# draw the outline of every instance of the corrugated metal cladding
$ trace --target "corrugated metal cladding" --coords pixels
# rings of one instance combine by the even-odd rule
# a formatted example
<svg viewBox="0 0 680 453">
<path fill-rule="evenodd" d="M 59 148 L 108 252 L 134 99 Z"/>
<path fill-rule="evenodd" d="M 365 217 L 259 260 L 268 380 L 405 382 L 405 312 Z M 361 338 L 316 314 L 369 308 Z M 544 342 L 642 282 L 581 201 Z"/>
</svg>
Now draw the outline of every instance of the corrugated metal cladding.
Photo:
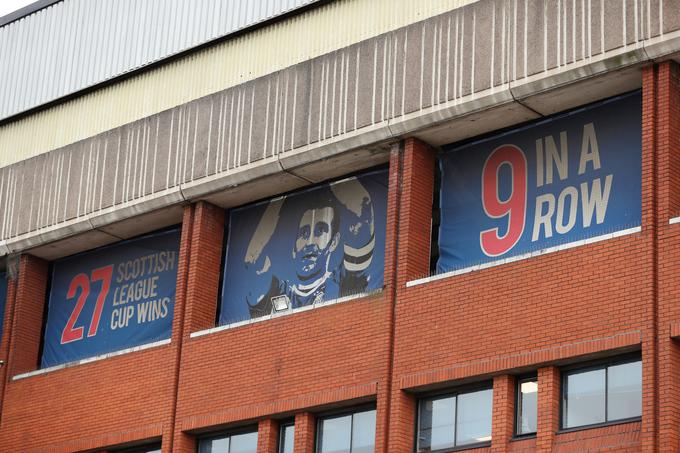
<svg viewBox="0 0 680 453">
<path fill-rule="evenodd" d="M 64 0 L 0 28 L 0 120 L 86 88 L 204 43 L 313 3 L 320 0 Z"/>
<path fill-rule="evenodd" d="M 337 0 L 317 7 L 305 12 L 207 48 L 135 75 L 125 80 L 0 126 L 0 168 L 160 112 L 201 97 L 241 84 L 390 31 L 461 7 L 478 0 L 443 0 L 433 1 L 393 0 Z M 0 74 L 4 70 L 0 64 Z"/>
<path fill-rule="evenodd" d="M 321 166 L 334 165 L 322 159 L 340 150 L 371 145 L 448 119 L 461 117 L 489 103 L 510 103 L 516 93 L 523 101 L 565 80 L 586 79 L 603 68 L 615 71 L 640 60 L 642 50 L 650 60 L 676 51 L 680 27 L 680 10 L 644 4 L 644 9 L 616 8 L 614 3 L 593 2 L 590 9 L 573 8 L 578 2 L 561 3 L 541 0 L 516 1 L 485 0 L 401 28 L 139 120 L 60 149 L 0 169 L 0 253 L 4 244 L 13 252 L 51 240 L 49 234 L 64 226 L 60 234 L 72 234 L 67 222 L 82 221 L 94 227 L 97 217 L 140 206 L 146 200 L 157 209 L 187 198 L 194 200 L 216 191 L 231 190 L 265 170 L 281 174 L 281 168 L 297 172 L 303 162 L 320 164 L 304 178 L 313 181 Z M 522 106 L 519 120 L 538 118 L 538 112 Z M 513 95 L 507 90 L 510 83 L 515 84 Z M 21 245 L 24 238 L 36 238 Z M 543 114 L 555 113 L 549 107 Z M 471 127 L 472 121 L 458 127 Z"/>
</svg>

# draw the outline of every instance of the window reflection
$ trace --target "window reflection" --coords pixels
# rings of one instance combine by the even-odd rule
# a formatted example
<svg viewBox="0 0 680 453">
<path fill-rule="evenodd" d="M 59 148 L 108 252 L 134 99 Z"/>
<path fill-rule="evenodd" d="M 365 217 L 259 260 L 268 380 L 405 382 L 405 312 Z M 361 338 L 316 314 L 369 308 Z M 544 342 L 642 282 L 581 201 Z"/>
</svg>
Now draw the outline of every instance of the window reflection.
<svg viewBox="0 0 680 453">
<path fill-rule="evenodd" d="M 631 363 L 608 367 L 608 398 L 607 402 L 608 406 L 607 410 L 610 420 L 623 419 L 641 416 L 642 370 L 642 363 L 640 361 Z"/>
<path fill-rule="evenodd" d="M 293 453 L 294 445 L 294 427 L 293 423 L 288 425 L 283 425 L 281 428 L 281 435 L 279 453 Z"/>
<path fill-rule="evenodd" d="M 462 446 L 487 443 L 491 441 L 491 434 L 493 391 L 490 387 L 485 389 L 428 398 L 424 398 L 419 401 L 417 447 L 417 453 L 444 450 Z"/>
<path fill-rule="evenodd" d="M 319 423 L 319 446 L 317 450 L 320 453 L 374 453 L 375 449 L 375 422 L 376 410 L 368 410 L 345 415 L 325 418 L 321 419 Z"/>
<path fill-rule="evenodd" d="M 518 390 L 519 394 L 517 412 L 517 435 L 523 435 L 537 433 L 537 406 L 538 384 L 536 378 L 530 378 L 519 381 Z"/>
<path fill-rule="evenodd" d="M 568 428 L 591 425 L 607 422 L 632 418 L 641 417 L 641 404 L 642 394 L 641 389 L 642 375 L 641 360 L 636 361 L 603 365 L 584 370 L 567 371 L 563 383 L 563 428 Z"/>
<path fill-rule="evenodd" d="M 257 453 L 257 431 L 243 433 L 214 438 L 200 439 L 198 449 L 199 453 Z"/>
</svg>

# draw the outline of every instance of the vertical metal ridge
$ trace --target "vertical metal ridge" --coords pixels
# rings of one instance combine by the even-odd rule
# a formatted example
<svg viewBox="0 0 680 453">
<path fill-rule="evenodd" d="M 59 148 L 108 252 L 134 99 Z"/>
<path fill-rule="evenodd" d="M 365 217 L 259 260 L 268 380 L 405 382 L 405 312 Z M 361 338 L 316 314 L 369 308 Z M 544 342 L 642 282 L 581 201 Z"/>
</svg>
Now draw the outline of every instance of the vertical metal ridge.
<svg viewBox="0 0 680 453">
<path fill-rule="evenodd" d="M 231 34 L 314 3 L 321 0 L 272 0 L 267 11 L 258 11 L 259 0 L 203 0 L 198 2 L 145 0 L 65 0 L 0 27 L 0 77 L 4 82 L 0 92 L 0 120 L 73 93 L 223 36 Z"/>
</svg>

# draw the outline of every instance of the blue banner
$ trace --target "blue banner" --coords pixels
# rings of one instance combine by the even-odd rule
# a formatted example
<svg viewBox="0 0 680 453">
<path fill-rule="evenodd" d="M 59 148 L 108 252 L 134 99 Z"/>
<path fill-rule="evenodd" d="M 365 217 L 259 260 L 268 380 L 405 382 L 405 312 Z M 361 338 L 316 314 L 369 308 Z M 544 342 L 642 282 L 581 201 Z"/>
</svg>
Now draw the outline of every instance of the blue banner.
<svg viewBox="0 0 680 453">
<path fill-rule="evenodd" d="M 180 236 L 180 231 L 176 229 L 123 242 L 53 262 L 52 278 L 42 360 L 42 367 L 53 366 L 169 338 L 171 334 L 175 297 Z"/>
<path fill-rule="evenodd" d="M 444 272 L 507 258 L 639 226 L 641 221 L 641 94 L 636 92 L 528 125 L 508 132 L 461 146 L 450 146 L 440 159 L 441 179 L 439 250 L 438 272 Z"/>
<path fill-rule="evenodd" d="M 4 325 L 4 316 L 6 304 L 7 290 L 7 284 L 6 275 L 4 272 L 0 272 L 0 341 L 2 340 L 2 336 L 4 331 L 3 329 Z"/>
<path fill-rule="evenodd" d="M 272 314 L 273 299 L 286 300 L 289 308 L 297 308 L 323 301 L 379 289 L 383 287 L 388 174 L 386 169 L 309 189 L 231 211 L 222 292 L 220 325 Z"/>
</svg>

